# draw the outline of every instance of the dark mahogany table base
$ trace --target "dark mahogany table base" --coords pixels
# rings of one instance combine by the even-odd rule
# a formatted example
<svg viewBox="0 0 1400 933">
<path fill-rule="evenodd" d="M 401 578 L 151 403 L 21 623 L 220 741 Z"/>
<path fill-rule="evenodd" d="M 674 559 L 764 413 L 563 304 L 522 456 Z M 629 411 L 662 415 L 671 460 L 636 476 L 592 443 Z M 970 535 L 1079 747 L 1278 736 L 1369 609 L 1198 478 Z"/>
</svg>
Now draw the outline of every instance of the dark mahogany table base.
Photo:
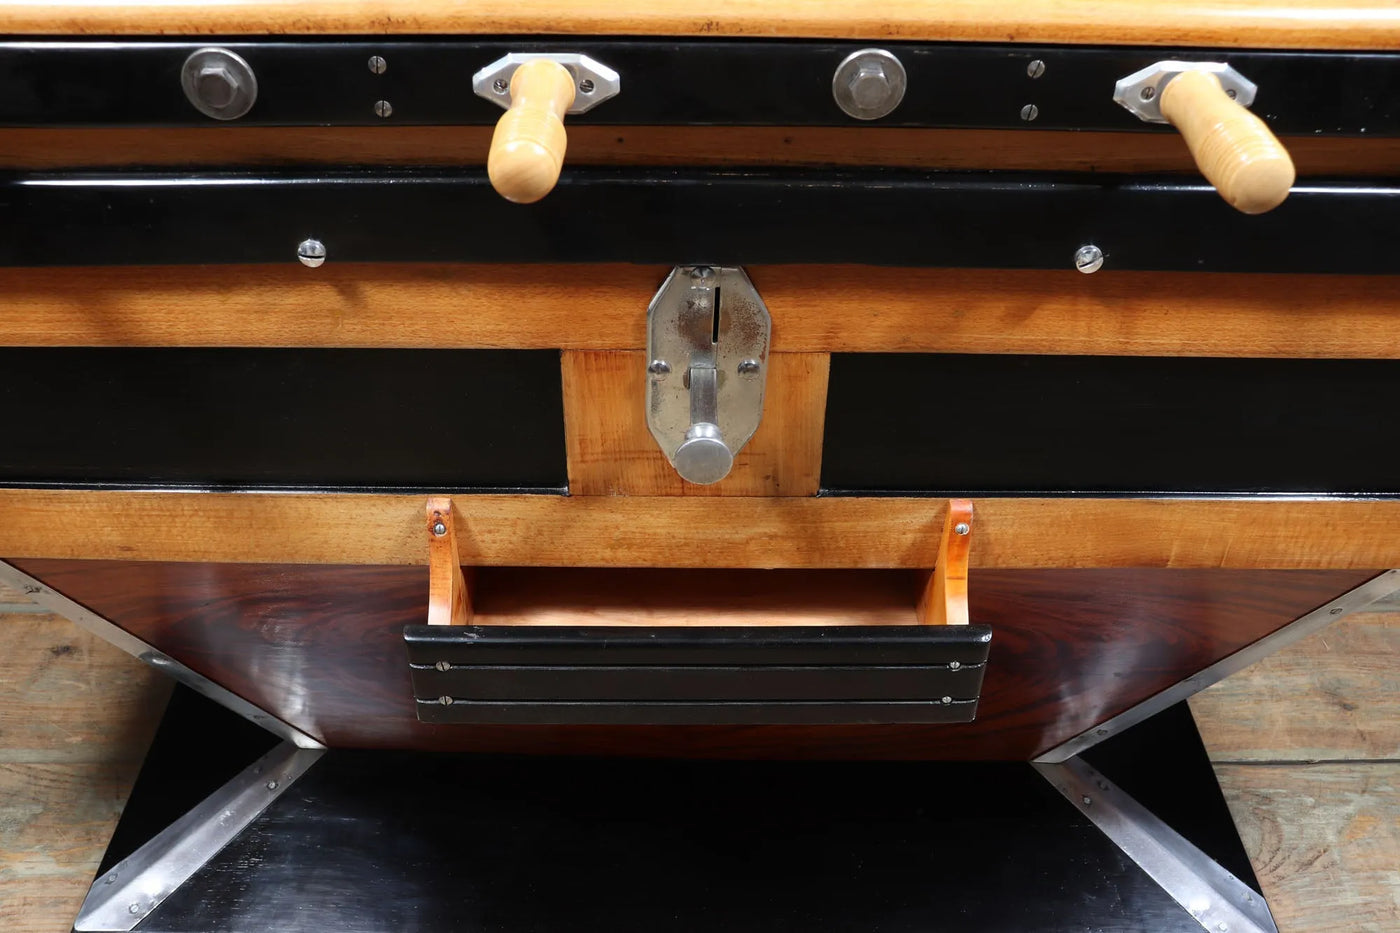
<svg viewBox="0 0 1400 933">
<path fill-rule="evenodd" d="M 606 929 L 615 933 L 825 931 L 1141 931 L 1199 933 L 1201 925 L 1028 763 L 699 761 L 517 757 L 333 749 L 139 924 L 141 933 L 266 930 L 350 933 L 411 930 L 492 932 Z M 1182 703 L 1084 753 L 1086 761 L 1256 892 L 1257 884 L 1189 712 Z M 275 738 L 182 687 L 177 689 L 95 882 L 98 889 L 122 859 L 272 746 Z"/>
</svg>

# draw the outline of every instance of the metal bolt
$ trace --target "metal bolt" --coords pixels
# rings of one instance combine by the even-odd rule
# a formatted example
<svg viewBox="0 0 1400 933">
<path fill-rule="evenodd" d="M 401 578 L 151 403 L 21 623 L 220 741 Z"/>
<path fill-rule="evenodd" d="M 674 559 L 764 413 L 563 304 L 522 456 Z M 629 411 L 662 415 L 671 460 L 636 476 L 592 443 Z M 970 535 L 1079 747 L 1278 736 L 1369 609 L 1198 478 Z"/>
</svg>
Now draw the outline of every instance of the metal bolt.
<svg viewBox="0 0 1400 933">
<path fill-rule="evenodd" d="M 449 706 L 453 704 L 453 697 L 445 695 L 439 697 L 438 701 L 440 705 Z"/>
<path fill-rule="evenodd" d="M 1033 104 L 1026 104 L 1020 111 L 1020 118 L 1024 121 L 1034 121 L 1038 116 L 1039 111 L 1037 106 Z"/>
<path fill-rule="evenodd" d="M 1028 63 L 1026 69 L 1027 75 L 1033 79 L 1038 79 L 1045 73 L 1046 66 L 1043 60 L 1036 59 Z"/>
<path fill-rule="evenodd" d="M 316 268 L 322 265 L 325 261 L 327 253 L 324 245 L 321 241 L 309 238 L 301 242 L 297 248 L 297 257 L 302 264 L 310 268 Z"/>
<path fill-rule="evenodd" d="M 907 76 L 902 63 L 889 51 L 876 48 L 857 51 L 846 57 L 837 68 L 833 78 L 833 95 L 840 109 L 849 116 L 862 120 L 873 120 L 886 116 L 897 108 L 904 96 Z"/>
<path fill-rule="evenodd" d="M 503 94 L 507 92 L 509 88 L 509 82 L 503 78 L 498 78 L 493 81 L 492 87 L 495 92 L 499 94 Z"/>
<path fill-rule="evenodd" d="M 1094 244 L 1079 247 L 1074 256 L 1074 265 L 1081 273 L 1090 274 L 1098 271 L 1103 266 L 1104 256 L 1102 250 Z"/>
<path fill-rule="evenodd" d="M 201 67 L 195 79 L 196 88 L 201 99 L 212 108 L 222 110 L 232 103 L 238 91 L 237 79 L 223 62 L 210 62 Z"/>
<path fill-rule="evenodd" d="M 970 526 L 966 523 L 959 522 L 955 525 L 954 530 L 957 535 L 962 536 L 969 534 L 970 530 Z"/>
<path fill-rule="evenodd" d="M 435 536 L 441 536 L 445 535 L 447 531 L 447 527 L 443 521 L 436 521 L 432 527 L 432 531 Z"/>
<path fill-rule="evenodd" d="M 377 55 L 373 55 L 368 60 L 368 67 L 371 73 L 378 75 L 385 73 L 387 69 L 387 63 L 384 57 Z"/>
<path fill-rule="evenodd" d="M 948 666 L 950 671 L 956 671 L 961 669 L 961 663 L 955 660 L 950 662 Z"/>
<path fill-rule="evenodd" d="M 439 660 L 434 665 L 436 670 L 443 672 L 450 670 L 451 666 L 450 662 L 443 660 Z"/>
<path fill-rule="evenodd" d="M 739 363 L 737 369 L 738 373 L 744 375 L 752 375 L 758 373 L 760 369 L 760 361 L 753 359 L 746 359 Z"/>
<path fill-rule="evenodd" d="M 651 361 L 648 367 L 648 372 L 655 376 L 664 376 L 670 373 L 671 367 L 667 361 L 659 359 Z"/>
<path fill-rule="evenodd" d="M 374 105 L 374 111 L 377 116 L 381 118 L 387 118 L 391 116 L 393 111 L 392 105 L 386 100 L 379 100 Z"/>
<path fill-rule="evenodd" d="M 128 908 L 128 912 L 132 914 L 137 914 L 141 912 L 141 908 L 139 903 L 131 903 Z"/>
<path fill-rule="evenodd" d="M 942 705 L 950 705 L 953 701 L 952 696 L 945 696 L 941 698 Z"/>
<path fill-rule="evenodd" d="M 585 79 L 578 84 L 579 91 L 585 94 L 590 94 L 594 92 L 595 88 L 594 82 L 590 79 Z"/>
<path fill-rule="evenodd" d="M 266 787 L 269 791 L 273 791 L 277 789 L 279 785 L 278 780 L 271 780 L 266 783 Z"/>
<path fill-rule="evenodd" d="M 257 96 L 257 83 L 255 75 L 246 61 L 230 50 L 218 48 L 202 48 L 191 53 L 183 63 L 180 75 L 181 86 L 188 101 L 204 115 L 220 120 L 234 120 L 244 115 L 252 108 Z"/>
<path fill-rule="evenodd" d="M 1082 797 L 1082 801 L 1083 805 L 1088 806 L 1092 805 L 1092 798 L 1086 795 Z"/>
</svg>

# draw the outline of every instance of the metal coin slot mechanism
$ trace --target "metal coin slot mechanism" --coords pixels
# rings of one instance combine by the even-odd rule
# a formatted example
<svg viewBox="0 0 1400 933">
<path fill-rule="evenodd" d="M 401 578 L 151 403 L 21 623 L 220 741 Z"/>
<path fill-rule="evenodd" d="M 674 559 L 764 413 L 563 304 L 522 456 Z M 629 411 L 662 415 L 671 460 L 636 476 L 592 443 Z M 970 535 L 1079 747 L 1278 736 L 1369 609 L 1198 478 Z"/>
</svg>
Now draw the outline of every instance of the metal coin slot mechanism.
<svg viewBox="0 0 1400 933">
<path fill-rule="evenodd" d="M 1260 118 L 1246 110 L 1254 101 L 1258 87 L 1226 63 L 1164 60 L 1142 69 L 1116 82 L 1114 101 L 1145 122 L 1170 124 L 1180 131 L 1199 169 L 1229 204 L 1246 214 L 1264 213 L 1278 206 L 1288 195 L 1296 174 L 1286 149 Z"/>
<path fill-rule="evenodd" d="M 581 114 L 620 92 L 620 76 L 612 69 L 582 54 L 510 53 L 473 75 L 474 93 L 501 106 L 508 111 L 498 120 L 488 156 L 487 173 L 494 188 L 506 199 L 518 203 L 532 203 L 546 196 L 558 182 L 568 141 L 562 118 L 567 114 Z"/>
<path fill-rule="evenodd" d="M 757 430 L 762 417 L 771 326 L 769 313 L 744 271 L 736 267 L 683 266 L 672 270 L 648 308 L 648 374 L 646 400 L 647 424 L 654 438 L 684 481 L 712 485 L 729 474 L 734 458 Z"/>
</svg>

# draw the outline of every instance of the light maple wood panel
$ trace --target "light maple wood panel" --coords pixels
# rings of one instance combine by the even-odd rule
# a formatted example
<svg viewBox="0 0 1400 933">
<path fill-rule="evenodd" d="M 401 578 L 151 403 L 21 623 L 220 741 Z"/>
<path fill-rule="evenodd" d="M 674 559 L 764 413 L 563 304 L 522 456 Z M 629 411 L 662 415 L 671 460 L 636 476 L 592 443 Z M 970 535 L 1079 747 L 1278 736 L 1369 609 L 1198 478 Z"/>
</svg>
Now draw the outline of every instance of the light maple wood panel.
<svg viewBox="0 0 1400 933">
<path fill-rule="evenodd" d="M 1400 928 L 1400 763 L 1342 763 L 1319 765 L 1216 765 L 1217 776 L 1281 933 L 1391 933 Z"/>
<path fill-rule="evenodd" d="M 769 358 L 763 416 L 757 432 L 736 456 L 732 472 L 718 483 L 706 486 L 684 482 L 667 460 L 647 427 L 645 414 L 646 354 L 637 352 L 566 352 L 562 354 L 565 430 L 570 494 L 576 496 L 809 496 L 818 492 L 830 357 L 826 354 L 772 354 Z"/>
<path fill-rule="evenodd" d="M 1400 634 L 1400 613 L 1360 613 L 1349 617 L 1223 681 L 1193 698 L 1191 705 L 1206 744 L 1217 761 L 1293 761 L 1359 759 L 1400 759 Z"/>
<path fill-rule="evenodd" d="M 1400 358 L 1400 279 L 1386 276 L 1322 276 L 1173 273 L 911 269 L 818 265 L 747 267 L 773 317 L 773 352 L 915 352 L 1309 358 Z M 337 265 L 308 270 L 289 259 L 286 265 L 42 269 L 0 268 L 0 342 L 14 346 L 233 346 L 549 348 L 601 350 L 645 348 L 645 310 L 669 268 L 618 264 L 548 265 Z"/>
<path fill-rule="evenodd" d="M 1364 49 L 1393 48 L 1400 40 L 1400 12 L 1386 0 L 1192 0 L 1168 4 L 1149 4 L 1128 0 L 1034 0 L 996 5 L 980 0 L 895 0 L 865 7 L 837 0 L 712 0 L 702 6 L 682 0 L 614 0 L 603 5 L 544 0 L 489 6 L 444 0 L 372 2 L 368 0 L 316 0 L 291 5 L 282 0 L 235 0 L 214 4 L 198 0 L 151 0 L 121 4 L 91 0 L 62 0 L 41 4 L 20 0 L 0 2 L 0 31 L 17 34 L 92 35 L 414 34 L 418 33 L 744 36 L 767 37 L 831 37 L 878 40 L 906 39 Z"/>
<path fill-rule="evenodd" d="M 571 126 L 568 131 L 568 165 L 761 166 L 886 166 L 925 169 L 1018 170 L 1142 173 L 1196 173 L 1196 166 L 1183 141 L 1175 134 L 1134 132 L 1130 121 L 1123 132 L 1076 132 L 1030 129 L 1004 130 L 921 129 L 874 126 L 815 127 Z M 485 167 L 493 127 L 485 126 L 308 127 L 217 126 L 156 129 L 0 129 L 0 168 L 39 170 L 133 166 L 277 166 L 352 162 L 357 165 Z M 1301 175 L 1388 175 L 1400 165 L 1400 139 L 1285 137 L 1284 141 Z"/>
<path fill-rule="evenodd" d="M 937 499 L 841 497 L 671 497 L 482 495 L 456 497 L 456 530 L 462 564 L 501 566 L 812 568 L 932 568 L 946 503 Z M 1400 500 L 1345 500 L 988 498 L 975 500 L 979 524 L 970 564 L 988 568 L 1116 567 L 1374 569 L 1400 566 Z M 422 531 L 423 496 L 405 495 L 213 493 L 0 489 L 0 557 L 403 565 L 427 563 Z"/>
</svg>

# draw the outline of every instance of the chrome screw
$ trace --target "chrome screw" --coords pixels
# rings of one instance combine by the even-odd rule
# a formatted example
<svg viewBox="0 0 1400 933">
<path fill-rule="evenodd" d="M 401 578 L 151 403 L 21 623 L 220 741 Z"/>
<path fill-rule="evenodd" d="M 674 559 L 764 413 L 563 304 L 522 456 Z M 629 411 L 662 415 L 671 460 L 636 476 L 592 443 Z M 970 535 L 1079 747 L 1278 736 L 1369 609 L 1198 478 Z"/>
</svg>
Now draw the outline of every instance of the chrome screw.
<svg viewBox="0 0 1400 933">
<path fill-rule="evenodd" d="M 445 695 L 439 697 L 438 701 L 440 705 L 449 706 L 453 704 L 453 697 Z"/>
<path fill-rule="evenodd" d="M 384 57 L 377 55 L 373 55 L 368 60 L 368 67 L 371 73 L 378 75 L 385 73 L 387 69 L 387 63 Z"/>
<path fill-rule="evenodd" d="M 1102 250 L 1095 245 L 1090 244 L 1080 247 L 1076 252 L 1074 258 L 1074 265 L 1081 273 L 1090 274 L 1098 271 L 1103 266 L 1104 256 Z"/>
<path fill-rule="evenodd" d="M 590 94 L 594 92 L 595 88 L 594 82 L 590 79 L 585 79 L 578 84 L 579 91 L 585 94 Z"/>
<path fill-rule="evenodd" d="M 648 372 L 655 376 L 664 376 L 670 373 L 671 367 L 669 363 L 664 360 L 658 359 L 652 361 L 648 367 Z"/>
<path fill-rule="evenodd" d="M 437 521 L 432 527 L 433 534 L 436 536 L 441 536 L 446 535 L 447 527 L 443 521 Z"/>
<path fill-rule="evenodd" d="M 948 666 L 950 671 L 956 671 L 961 669 L 961 663 L 957 661 L 951 661 Z"/>
<path fill-rule="evenodd" d="M 950 705 L 953 701 L 952 696 L 945 696 L 941 698 L 942 705 Z"/>
<path fill-rule="evenodd" d="M 1092 798 L 1086 795 L 1082 797 L 1082 801 L 1083 805 L 1088 806 L 1092 805 Z"/>
<path fill-rule="evenodd" d="M 450 662 L 444 660 L 440 660 L 435 663 L 435 669 L 441 672 L 445 672 L 449 670 L 451 666 Z"/>
<path fill-rule="evenodd" d="M 374 111 L 377 116 L 381 118 L 387 118 L 391 116 L 393 111 L 392 105 L 386 100 L 378 100 L 374 106 Z"/>
<path fill-rule="evenodd" d="M 302 264 L 310 268 L 316 268 L 322 265 L 325 261 L 327 253 L 324 245 L 321 241 L 314 239 L 306 239 L 297 246 L 297 257 Z"/>
<path fill-rule="evenodd" d="M 872 48 L 857 51 L 846 57 L 838 66 L 833 77 L 833 95 L 839 108 L 849 116 L 861 120 L 873 120 L 886 116 L 899 106 L 905 93 L 907 75 L 903 66 L 896 56 L 884 49 Z"/>
<path fill-rule="evenodd" d="M 1030 122 L 1035 120 L 1038 116 L 1039 111 L 1037 106 L 1033 104 L 1027 104 L 1020 110 L 1020 118 L 1024 121 Z"/>
<path fill-rule="evenodd" d="M 962 536 L 969 534 L 970 530 L 970 526 L 966 523 L 959 522 L 955 525 L 954 530 L 957 535 Z"/>
<path fill-rule="evenodd" d="M 139 903 L 131 903 L 128 909 L 129 913 L 134 914 L 140 913 L 141 908 Z"/>
<path fill-rule="evenodd" d="M 1038 79 L 1045 73 L 1046 66 L 1043 60 L 1036 59 L 1028 63 L 1026 70 L 1028 76 L 1033 79 Z"/>
<path fill-rule="evenodd" d="M 509 83 L 503 78 L 496 78 L 492 85 L 493 90 L 498 94 L 502 94 L 506 93 L 509 87 Z"/>
<path fill-rule="evenodd" d="M 266 787 L 269 791 L 273 791 L 277 789 L 279 785 L 278 781 L 274 780 L 271 780 L 266 783 Z"/>
<path fill-rule="evenodd" d="M 752 359 L 746 359 L 739 363 L 737 369 L 738 373 L 744 375 L 752 375 L 758 373 L 760 369 L 760 364 L 758 360 Z"/>
</svg>

